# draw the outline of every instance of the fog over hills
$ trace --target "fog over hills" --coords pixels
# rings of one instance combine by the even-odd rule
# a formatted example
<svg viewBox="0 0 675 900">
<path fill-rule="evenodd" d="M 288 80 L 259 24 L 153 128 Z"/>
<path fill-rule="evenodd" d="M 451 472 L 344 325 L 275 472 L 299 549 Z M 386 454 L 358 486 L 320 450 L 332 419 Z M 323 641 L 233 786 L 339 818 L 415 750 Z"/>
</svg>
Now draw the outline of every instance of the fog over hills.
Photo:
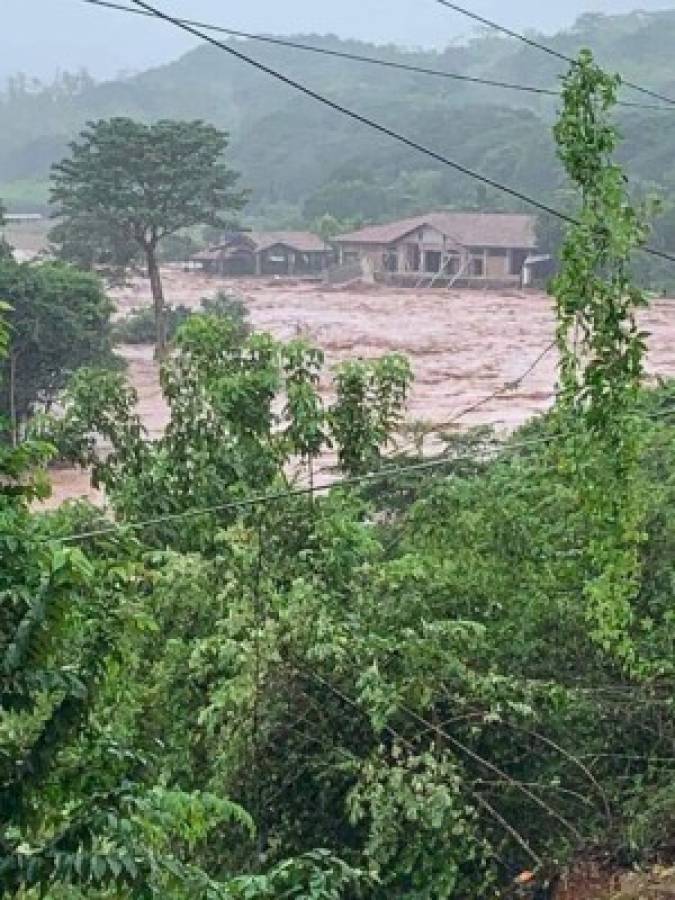
<svg viewBox="0 0 675 900">
<path fill-rule="evenodd" d="M 514 201 L 319 105 L 211 46 L 198 46 L 173 61 L 131 76 L 98 83 L 90 78 L 68 76 L 42 88 L 16 78 L 0 98 L 0 197 L 11 211 L 47 211 L 49 168 L 60 159 L 87 120 L 122 115 L 147 121 L 163 118 L 202 118 L 230 133 L 229 159 L 251 194 L 245 215 L 249 225 L 271 228 L 306 227 L 327 213 L 344 220 L 378 220 L 421 213 L 433 207 L 513 209 Z M 565 182 L 550 133 L 557 106 L 555 98 L 382 69 L 355 62 L 246 41 L 247 53 L 342 103 L 426 144 L 487 176 L 557 205 L 565 202 Z M 675 97 L 675 10 L 608 16 L 586 14 L 567 29 L 546 37 L 547 43 L 568 55 L 591 46 L 602 64 L 632 80 Z M 482 33 L 471 40 L 444 47 L 412 50 L 305 33 L 303 41 L 330 49 L 378 56 L 395 61 L 556 89 L 565 64 L 508 38 Z M 674 224 L 655 239 L 675 246 L 675 210 L 670 197 L 675 196 L 675 107 L 659 111 L 643 108 L 617 110 L 625 140 L 620 153 L 636 192 L 657 193 L 665 200 L 666 219 Z M 131 33 L 150 24 L 129 17 L 104 14 L 110 35 L 116 27 Z M 419 20 L 438 13 L 432 1 L 415 5 Z M 646 98 L 625 88 L 621 96 L 644 105 Z M 72 0 L 52 0 L 72 15 Z M 152 34 L 162 32 L 161 23 L 152 23 Z M 509 4 L 510 13 L 529 4 Z M 148 43 L 148 58 L 159 49 Z M 80 18 L 91 10 L 78 5 Z"/>
<path fill-rule="evenodd" d="M 40 78 L 51 77 L 57 71 L 87 69 L 96 77 L 112 77 L 123 71 L 144 69 L 177 57 L 195 44 L 192 39 L 158 23 L 146 23 L 121 14 L 88 6 L 79 0 L 2 0 L 4 42 L 0 59 L 0 80 L 18 71 Z M 297 0 L 280 3 L 275 0 L 247 0 L 247 4 L 230 5 L 218 0 L 157 0 L 157 4 L 165 11 L 245 30 L 258 30 L 272 33 L 315 32 L 382 43 L 392 42 L 407 46 L 440 47 L 476 32 L 470 21 L 430 0 L 341 0 L 333 3 Z M 674 4 L 657 0 L 566 0 L 562 3 L 542 3 L 535 0 L 470 0 L 472 10 L 515 28 L 531 28 L 552 32 L 570 26 L 578 15 L 590 12 L 617 14 L 639 8 L 650 11 L 667 8 Z"/>
</svg>

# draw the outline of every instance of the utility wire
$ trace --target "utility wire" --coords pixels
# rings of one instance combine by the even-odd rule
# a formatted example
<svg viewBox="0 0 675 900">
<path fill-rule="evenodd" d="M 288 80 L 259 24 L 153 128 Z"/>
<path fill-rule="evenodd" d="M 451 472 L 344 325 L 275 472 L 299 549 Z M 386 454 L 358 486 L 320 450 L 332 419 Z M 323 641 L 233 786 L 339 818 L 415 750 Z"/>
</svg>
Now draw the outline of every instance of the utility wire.
<svg viewBox="0 0 675 900">
<path fill-rule="evenodd" d="M 548 444 L 565 437 L 569 433 L 553 433 L 542 437 L 514 443 L 501 444 L 484 450 L 484 454 L 477 456 L 475 452 L 398 467 L 391 467 L 357 476 L 340 479 L 330 483 L 256 495 L 238 500 L 206 507 L 199 507 L 138 521 L 114 523 L 107 527 L 61 536 L 52 536 L 41 539 L 39 543 L 64 544 L 129 531 L 138 531 L 146 528 L 171 522 L 183 521 L 202 516 L 263 506 L 286 499 L 309 496 L 339 488 L 352 487 L 418 472 L 433 471 L 461 462 L 489 461 L 493 454 L 506 453 Z M 668 408 L 652 414 L 646 413 L 645 418 L 655 421 L 675 413 L 675 408 Z"/>
<path fill-rule="evenodd" d="M 516 189 L 499 182 L 455 161 L 432 149 L 400 133 L 329 98 L 313 89 L 200 30 L 156 8 L 143 0 L 132 0 L 138 7 L 181 30 L 192 35 L 242 61 L 321 104 L 390 138 L 466 176 L 483 183 L 528 205 L 569 224 L 579 226 L 579 220 L 556 209 Z M 640 247 L 641 251 L 652 256 L 675 263 L 675 255 L 649 247 Z"/>
<path fill-rule="evenodd" d="M 536 40 L 480 15 L 450 0 L 436 0 L 437 3 L 494 30 L 498 31 L 525 44 L 530 47 L 545 53 L 566 63 L 576 66 L 579 61 Z M 622 84 L 638 92 L 650 97 L 664 102 L 675 107 L 675 99 L 627 80 L 622 79 Z"/>
<path fill-rule="evenodd" d="M 457 462 L 476 461 L 476 453 L 431 460 L 406 466 L 387 468 L 357 476 L 342 479 L 324 485 L 312 486 L 257 495 L 251 497 L 212 506 L 195 508 L 134 522 L 119 522 L 106 527 L 59 537 L 50 537 L 42 539 L 41 543 L 67 543 L 114 534 L 123 531 L 136 531 L 166 523 L 181 521 L 206 515 L 263 506 L 285 499 L 307 496 L 337 488 L 358 486 L 363 484 L 417 472 L 429 471 L 449 466 Z M 536 445 L 549 443 L 557 439 L 560 435 L 554 434 L 543 437 L 508 445 L 507 450 L 516 450 Z M 502 452 L 503 446 L 492 447 L 492 452 Z"/>
<path fill-rule="evenodd" d="M 305 52 L 417 74 L 543 96 L 560 97 L 560 91 L 552 89 L 446 71 L 441 69 L 407 63 L 397 62 L 367 55 L 311 45 L 297 40 L 243 31 L 190 19 L 181 18 L 176 20 L 183 24 L 232 37 L 288 48 Z M 83 0 L 86 4 L 152 18 L 154 14 L 142 9 L 137 9 L 109 0 Z M 630 108 L 671 112 L 671 107 L 660 104 L 649 104 L 627 101 L 618 101 L 618 105 Z"/>
<path fill-rule="evenodd" d="M 455 414 L 451 420 L 444 424 L 446 428 L 456 424 L 459 420 L 483 407 L 498 398 L 519 388 L 527 377 L 532 373 L 548 354 L 557 347 L 557 340 L 554 340 L 544 349 L 519 377 L 511 381 L 506 382 L 490 394 Z"/>
<path fill-rule="evenodd" d="M 520 833 L 503 818 L 480 793 L 469 787 L 467 789 L 471 797 L 490 814 L 492 818 L 500 824 L 514 839 L 539 868 L 543 865 L 543 861 L 527 842 Z M 296 665 L 295 669 L 300 675 L 313 681 L 326 689 L 361 716 L 372 726 L 369 715 L 361 704 L 314 670 L 300 667 Z M 414 753 L 416 749 L 415 744 L 404 736 L 390 725 L 385 723 L 382 730 Z M 542 805 L 542 801 L 534 795 L 537 805 Z M 436 730 L 432 723 L 428 722 L 429 730 Z M 408 713 L 407 708 L 401 708 L 403 712 Z M 546 805 L 547 811 L 551 808 Z"/>
</svg>

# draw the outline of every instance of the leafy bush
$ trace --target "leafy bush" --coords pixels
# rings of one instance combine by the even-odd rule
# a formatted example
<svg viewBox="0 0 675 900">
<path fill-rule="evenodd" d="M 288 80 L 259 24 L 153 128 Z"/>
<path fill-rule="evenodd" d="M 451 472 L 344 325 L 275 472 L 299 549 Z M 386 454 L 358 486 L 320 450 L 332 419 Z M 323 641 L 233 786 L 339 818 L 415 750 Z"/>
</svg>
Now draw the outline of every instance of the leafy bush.
<svg viewBox="0 0 675 900">
<path fill-rule="evenodd" d="M 156 337 L 156 329 L 154 312 L 148 306 L 131 311 L 127 316 L 116 321 L 113 326 L 113 338 L 116 343 L 127 344 L 154 344 Z M 174 306 L 166 305 L 166 320 L 167 340 L 173 340 L 178 329 L 187 319 L 191 314 L 191 310 L 183 305 Z"/>
<path fill-rule="evenodd" d="M 243 340 L 250 331 L 246 322 L 248 314 L 245 303 L 242 299 L 230 295 L 220 291 L 215 298 L 204 298 L 200 304 L 200 309 L 194 310 L 182 304 L 174 306 L 167 304 L 166 311 L 166 323 L 167 339 L 173 342 L 179 329 L 194 312 L 203 312 L 210 315 L 230 319 L 234 326 L 233 334 L 237 342 Z M 156 336 L 155 318 L 152 309 L 144 307 L 134 310 L 113 325 L 113 337 L 116 343 L 139 344 L 154 344 Z"/>
<path fill-rule="evenodd" d="M 247 323 L 248 313 L 245 301 L 239 297 L 230 295 L 223 291 L 219 291 L 214 298 L 203 298 L 200 304 L 202 312 L 207 315 L 228 319 L 233 329 L 233 335 L 237 344 L 241 343 L 250 333 L 250 327 Z"/>
</svg>

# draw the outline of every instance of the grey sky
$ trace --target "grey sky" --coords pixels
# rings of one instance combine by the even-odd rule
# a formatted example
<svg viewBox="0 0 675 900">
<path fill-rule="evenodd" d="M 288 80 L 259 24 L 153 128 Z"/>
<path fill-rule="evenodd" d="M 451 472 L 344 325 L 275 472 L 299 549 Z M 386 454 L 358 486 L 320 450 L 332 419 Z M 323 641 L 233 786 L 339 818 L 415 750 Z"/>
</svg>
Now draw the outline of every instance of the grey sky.
<svg viewBox="0 0 675 900">
<path fill-rule="evenodd" d="M 77 0 L 0 0 L 3 17 L 0 41 L 0 80 L 18 70 L 44 79 L 58 70 L 74 70 L 84 67 L 97 77 L 110 77 L 122 71 L 143 69 L 174 58 L 195 43 L 166 24 L 145 22 L 125 14 L 93 8 Z M 228 3 L 223 0 L 155 0 L 164 10 L 240 29 L 281 33 L 333 32 L 343 36 L 415 46 L 440 46 L 473 33 L 469 21 L 430 0 L 247 0 L 243 3 Z M 472 9 L 515 28 L 536 28 L 548 32 L 570 25 L 581 12 L 595 11 L 609 14 L 627 12 L 637 7 L 647 10 L 673 8 L 674 0 L 548 0 L 465 0 Z"/>
</svg>

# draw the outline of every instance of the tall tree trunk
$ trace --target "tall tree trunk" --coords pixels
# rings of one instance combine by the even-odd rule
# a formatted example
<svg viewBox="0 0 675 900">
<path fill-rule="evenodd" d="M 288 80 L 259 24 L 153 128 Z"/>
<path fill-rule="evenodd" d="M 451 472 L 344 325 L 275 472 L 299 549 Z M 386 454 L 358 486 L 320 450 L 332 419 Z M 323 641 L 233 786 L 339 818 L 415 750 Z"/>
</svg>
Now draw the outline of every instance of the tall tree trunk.
<svg viewBox="0 0 675 900">
<path fill-rule="evenodd" d="M 165 355 L 167 342 L 166 329 L 166 312 L 161 275 L 156 255 L 156 245 L 150 243 L 146 248 L 147 268 L 152 292 L 156 334 L 156 354 L 160 359 Z"/>
<path fill-rule="evenodd" d="M 18 446 L 18 424 L 16 402 L 16 375 L 18 354 L 14 352 L 10 352 L 9 391 L 10 423 L 12 447 Z"/>
</svg>

